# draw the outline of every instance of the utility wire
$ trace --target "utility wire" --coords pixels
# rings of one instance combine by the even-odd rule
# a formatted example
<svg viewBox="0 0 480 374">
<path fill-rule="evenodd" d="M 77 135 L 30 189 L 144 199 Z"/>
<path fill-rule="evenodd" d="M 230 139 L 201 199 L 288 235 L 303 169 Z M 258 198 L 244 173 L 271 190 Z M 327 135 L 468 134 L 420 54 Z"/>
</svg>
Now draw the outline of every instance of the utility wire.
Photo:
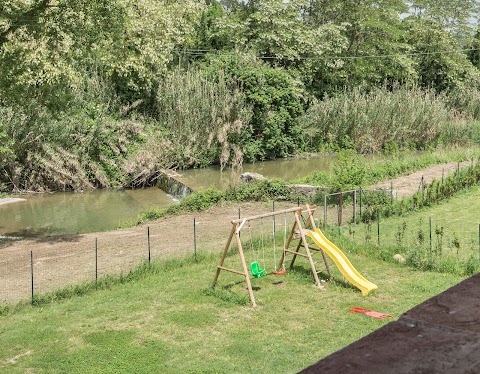
<svg viewBox="0 0 480 374">
<path fill-rule="evenodd" d="M 347 60 L 370 59 L 377 59 L 401 57 L 409 57 L 434 55 L 459 54 L 476 51 L 480 51 L 480 47 L 478 48 L 470 48 L 450 50 L 433 51 L 423 52 L 400 53 L 373 55 L 343 56 L 335 56 L 331 55 L 321 56 L 297 56 L 293 57 L 269 56 L 258 55 L 250 53 L 234 52 L 224 52 L 220 50 L 210 49 L 193 49 L 189 48 L 183 49 L 175 48 L 168 51 L 180 54 L 187 54 L 193 56 L 203 56 L 207 54 L 215 54 L 221 56 L 230 56 L 234 57 L 239 56 L 251 57 L 263 60 Z M 9 27 L 13 26 L 17 27 L 26 26 L 36 26 L 40 27 L 42 26 L 39 22 L 32 21 L 19 24 L 8 24 Z"/>
<path fill-rule="evenodd" d="M 375 59 L 398 57 L 409 57 L 431 55 L 458 54 L 476 51 L 480 51 L 480 47 L 478 48 L 474 48 L 438 51 L 422 52 L 402 53 L 394 54 L 372 55 L 346 56 L 334 56 L 330 55 L 322 56 L 303 56 L 289 57 L 269 56 L 265 56 L 246 53 L 236 53 L 228 52 L 226 53 L 215 49 L 207 50 L 183 49 L 172 49 L 172 52 L 176 52 L 179 54 L 185 54 L 197 56 L 202 56 L 211 53 L 221 56 L 243 56 L 261 59 L 280 60 L 328 60 L 332 59 L 339 60 Z"/>
</svg>

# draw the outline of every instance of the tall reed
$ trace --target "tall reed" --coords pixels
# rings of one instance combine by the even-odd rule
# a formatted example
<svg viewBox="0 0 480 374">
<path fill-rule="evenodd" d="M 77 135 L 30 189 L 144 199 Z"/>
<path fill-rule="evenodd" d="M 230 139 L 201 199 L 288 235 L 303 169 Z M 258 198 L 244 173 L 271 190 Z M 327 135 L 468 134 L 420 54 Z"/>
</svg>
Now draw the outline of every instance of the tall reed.
<svg viewBox="0 0 480 374">
<path fill-rule="evenodd" d="M 241 164 L 243 160 L 243 151 L 240 145 L 241 134 L 249 124 L 250 114 L 246 106 L 244 96 L 238 89 L 231 89 L 220 74 L 219 82 L 213 82 L 204 78 L 198 70 L 194 69 L 183 71 L 179 69 L 173 71 L 161 82 L 155 102 L 155 118 L 157 125 L 164 135 L 164 139 L 169 143 L 171 152 L 175 155 L 177 167 L 203 166 L 215 163 L 220 164 L 222 168 L 228 164 L 237 165 Z"/>
<path fill-rule="evenodd" d="M 361 153 L 374 152 L 393 146 L 408 148 L 424 148 L 436 143 L 439 139 L 444 128 L 455 119 L 452 114 L 444 103 L 443 99 L 430 90 L 423 90 L 417 87 L 408 88 L 400 87 L 391 90 L 384 88 L 379 88 L 367 93 L 357 89 L 350 91 L 344 91 L 333 97 L 327 97 L 322 101 L 314 104 L 299 121 L 306 134 L 318 148 L 329 147 L 334 149 L 349 148 L 354 148 Z"/>
</svg>

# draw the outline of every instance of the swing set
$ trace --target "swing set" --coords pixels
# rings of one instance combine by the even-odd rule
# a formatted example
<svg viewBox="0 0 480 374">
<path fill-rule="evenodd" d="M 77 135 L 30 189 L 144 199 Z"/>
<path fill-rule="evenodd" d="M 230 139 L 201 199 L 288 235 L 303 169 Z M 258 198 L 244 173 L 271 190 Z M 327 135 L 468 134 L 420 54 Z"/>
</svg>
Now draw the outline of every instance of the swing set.
<svg viewBox="0 0 480 374">
<path fill-rule="evenodd" d="M 215 288 L 221 271 L 226 271 L 244 276 L 247 286 L 249 297 L 254 308 L 256 305 L 244 251 L 241 240 L 241 231 L 244 226 L 248 227 L 250 247 L 251 251 L 256 254 L 256 259 L 250 265 L 250 271 L 253 277 L 259 278 L 267 274 L 266 267 L 262 268 L 258 262 L 259 256 L 259 248 L 255 250 L 253 244 L 251 222 L 260 220 L 261 233 L 260 234 L 260 243 L 262 248 L 263 264 L 265 264 L 265 253 L 263 220 L 269 217 L 273 217 L 273 241 L 274 269 L 273 274 L 278 275 L 282 275 L 286 273 L 285 262 L 287 255 L 293 255 L 290 265 L 290 269 L 292 269 L 295 261 L 298 256 L 307 258 L 317 287 L 323 289 L 317 274 L 322 271 L 316 271 L 315 263 L 311 255 L 320 252 L 329 278 L 331 278 L 331 272 L 324 252 L 319 248 L 308 244 L 306 237 L 306 233 L 310 230 L 315 230 L 316 228 L 313 215 L 317 206 L 312 206 L 306 205 L 306 207 L 296 207 L 244 218 L 232 220 L 232 228 L 217 268 L 212 287 Z M 276 252 L 275 229 L 275 217 L 284 214 L 283 251 L 277 267 Z M 234 236 L 238 250 L 242 267 L 242 271 L 224 267 L 224 262 L 232 243 Z M 287 238 L 287 214 L 294 214 L 294 223 Z M 299 239 L 295 249 L 290 249 L 290 246 L 295 239 Z M 302 248 L 306 251 L 302 252 Z M 303 216 L 306 213 L 307 217 Z"/>
</svg>

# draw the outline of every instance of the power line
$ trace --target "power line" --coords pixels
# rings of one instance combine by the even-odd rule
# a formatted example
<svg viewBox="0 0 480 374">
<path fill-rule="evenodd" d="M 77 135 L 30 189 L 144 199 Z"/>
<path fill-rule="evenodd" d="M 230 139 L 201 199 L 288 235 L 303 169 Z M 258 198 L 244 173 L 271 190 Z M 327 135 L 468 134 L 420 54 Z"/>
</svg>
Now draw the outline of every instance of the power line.
<svg viewBox="0 0 480 374">
<path fill-rule="evenodd" d="M 227 52 L 227 53 L 217 50 L 212 49 L 208 50 L 184 49 L 172 49 L 172 52 L 180 53 L 196 56 L 203 56 L 209 53 L 215 54 L 221 56 L 242 56 L 268 60 L 346 60 L 369 59 L 376 59 L 400 57 L 410 57 L 431 55 L 454 54 L 461 54 L 480 50 L 480 48 L 469 48 L 467 49 L 461 49 L 437 51 L 423 52 L 399 53 L 394 54 L 372 55 L 346 56 L 334 56 L 330 55 L 322 56 L 301 56 L 291 57 L 269 56 L 255 55 L 255 54 L 236 52 Z"/>
<path fill-rule="evenodd" d="M 476 51 L 480 51 L 480 48 L 468 48 L 449 50 L 402 53 L 382 54 L 378 55 L 338 56 L 329 55 L 321 56 L 297 56 L 293 57 L 281 56 L 271 56 L 257 55 L 253 53 L 243 52 L 228 52 L 212 49 L 197 49 L 187 48 L 183 49 L 176 48 L 169 50 L 162 50 L 165 52 L 174 52 L 178 54 L 187 54 L 191 56 L 204 56 L 208 54 L 213 54 L 221 56 L 230 56 L 235 57 L 242 56 L 254 58 L 262 60 L 345 60 L 376 59 L 423 56 L 433 55 L 462 54 Z M 9 27 L 13 26 L 18 27 L 26 26 L 29 27 L 35 26 L 39 27 L 43 27 L 46 25 L 33 21 L 31 23 L 9 24 Z"/>
</svg>

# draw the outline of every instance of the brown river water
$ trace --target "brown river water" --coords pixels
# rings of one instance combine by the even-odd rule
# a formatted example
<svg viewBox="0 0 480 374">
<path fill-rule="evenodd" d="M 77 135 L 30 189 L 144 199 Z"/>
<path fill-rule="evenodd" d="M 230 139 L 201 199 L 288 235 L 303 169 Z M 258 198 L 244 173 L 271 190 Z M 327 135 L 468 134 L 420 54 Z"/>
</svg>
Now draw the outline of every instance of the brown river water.
<svg viewBox="0 0 480 374">
<path fill-rule="evenodd" d="M 130 222 L 135 221 L 139 213 L 149 208 L 166 208 L 177 201 L 157 187 L 143 189 L 129 190 L 98 190 L 80 193 L 66 192 L 60 192 L 49 194 L 37 194 L 16 196 L 27 200 L 8 204 L 0 205 L 0 241 L 10 240 L 14 238 L 37 237 L 56 235 L 63 235 L 110 230 Z M 217 167 L 184 170 L 179 172 L 181 181 L 194 190 L 212 187 L 225 189 L 230 185 L 239 183 L 240 174 L 244 172 L 253 172 L 261 174 L 268 178 L 279 178 L 287 181 L 317 171 L 331 171 L 334 156 L 315 156 L 306 158 L 292 158 L 246 164 L 239 170 L 226 170 L 222 171 Z"/>
</svg>

